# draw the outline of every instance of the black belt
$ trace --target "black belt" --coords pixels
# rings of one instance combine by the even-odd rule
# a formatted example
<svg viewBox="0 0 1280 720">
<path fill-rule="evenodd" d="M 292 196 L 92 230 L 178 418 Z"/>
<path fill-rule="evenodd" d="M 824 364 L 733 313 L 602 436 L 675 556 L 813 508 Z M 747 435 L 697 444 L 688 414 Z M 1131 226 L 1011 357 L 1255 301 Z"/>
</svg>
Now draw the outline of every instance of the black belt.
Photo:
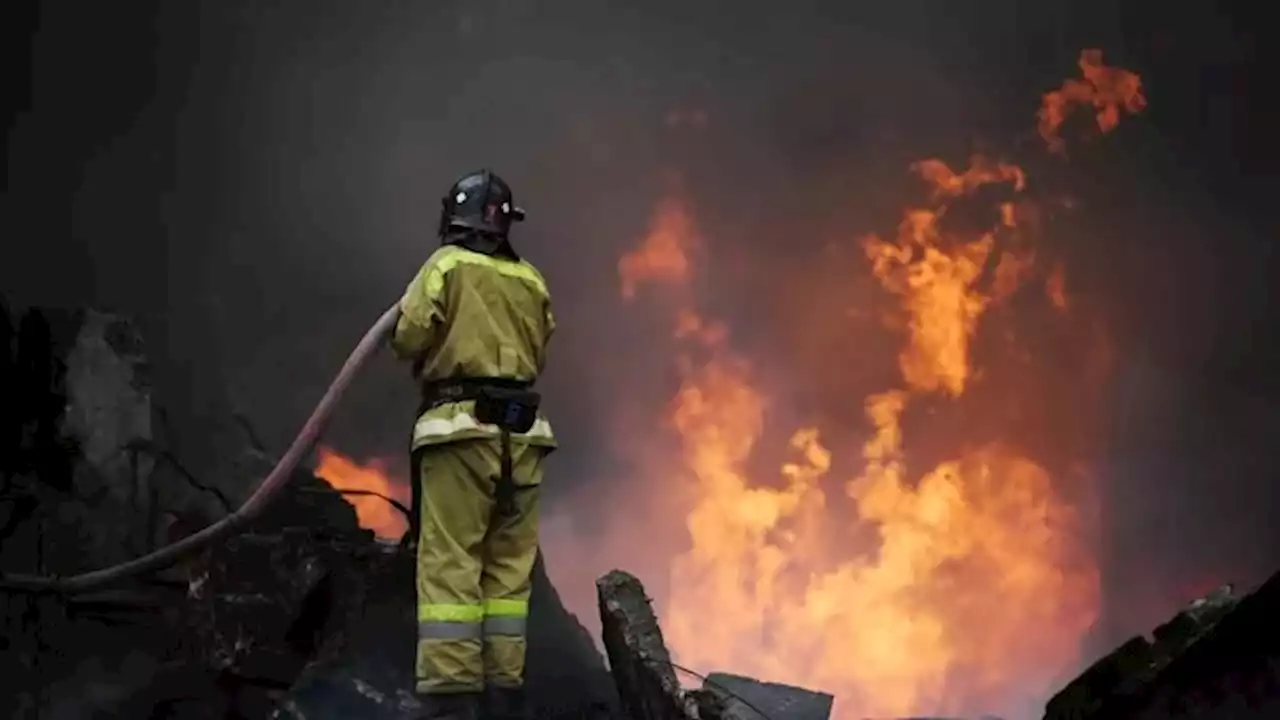
<svg viewBox="0 0 1280 720">
<path fill-rule="evenodd" d="M 495 479 L 497 510 L 500 516 L 509 517 L 515 515 L 514 498 L 513 460 L 510 434 L 527 432 L 536 420 L 541 398 L 539 394 L 531 389 L 533 382 L 504 378 L 463 377 L 424 382 L 422 389 L 423 400 L 419 415 L 434 407 L 453 402 L 475 401 L 475 418 L 481 423 L 495 425 L 501 433 L 501 463 L 499 475 Z"/>
<path fill-rule="evenodd" d="M 422 403 L 419 409 L 419 415 L 430 409 L 446 403 L 468 401 L 476 401 L 497 394 L 493 391 L 520 391 L 529 390 L 534 382 L 497 377 L 464 377 L 425 381 L 421 387 Z"/>
</svg>

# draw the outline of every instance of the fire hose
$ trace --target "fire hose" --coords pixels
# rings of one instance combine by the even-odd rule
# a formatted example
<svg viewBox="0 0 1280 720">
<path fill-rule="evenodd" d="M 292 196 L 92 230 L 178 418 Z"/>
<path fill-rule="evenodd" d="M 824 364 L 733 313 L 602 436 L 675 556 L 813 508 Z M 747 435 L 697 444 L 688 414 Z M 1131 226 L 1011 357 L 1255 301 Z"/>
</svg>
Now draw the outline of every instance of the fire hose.
<svg viewBox="0 0 1280 720">
<path fill-rule="evenodd" d="M 277 498 L 288 483 L 300 462 L 306 457 L 328 423 L 338 402 L 353 378 L 375 353 L 393 330 L 400 315 L 398 304 L 386 310 L 368 330 L 348 358 L 285 453 L 262 482 L 237 510 L 197 532 L 143 556 L 105 568 L 69 576 L 40 576 L 20 574 L 0 574 L 0 589 L 73 594 L 94 590 L 119 581 L 164 568 L 242 530 L 249 523 L 256 518 Z"/>
</svg>

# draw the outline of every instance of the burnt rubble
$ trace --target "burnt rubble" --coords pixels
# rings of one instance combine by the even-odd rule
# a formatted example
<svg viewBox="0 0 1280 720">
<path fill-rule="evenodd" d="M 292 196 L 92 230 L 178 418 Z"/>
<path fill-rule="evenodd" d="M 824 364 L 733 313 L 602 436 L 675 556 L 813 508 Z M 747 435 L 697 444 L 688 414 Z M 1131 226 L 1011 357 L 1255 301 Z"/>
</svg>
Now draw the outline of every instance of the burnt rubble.
<svg viewBox="0 0 1280 720">
<path fill-rule="evenodd" d="M 0 695 L 0 716 L 167 718 L 385 719 L 411 718 L 418 706 L 410 692 L 414 631 L 412 557 L 407 549 L 381 542 L 359 525 L 352 505 L 309 471 L 298 471 L 288 492 L 242 533 L 181 563 L 122 586 L 74 596 L 0 590 L 0 673 L 14 690 Z M 35 309 L 14 320 L 7 310 L 0 312 L 0 533 L 0 566 L 5 572 L 70 573 L 110 564 L 190 534 L 228 512 L 249 483 L 263 476 L 272 463 L 271 455 L 243 428 L 227 434 L 239 443 L 219 450 L 232 470 L 208 476 L 186 468 L 172 450 L 138 334 L 124 319 L 95 312 Z M 673 662 L 642 583 L 625 572 L 613 571 L 596 582 L 606 662 L 586 628 L 565 609 L 539 557 L 531 604 L 528 690 L 534 716 L 541 719 L 724 720 L 829 720 L 836 708 L 830 694 L 722 673 L 701 677 Z M 1229 586 L 1191 604 L 1147 637 L 1135 637 L 1091 666 L 1049 701 L 1043 720 L 1246 720 L 1280 717 L 1280 578 L 1280 573 L 1252 593 L 1237 596 Z"/>
<path fill-rule="evenodd" d="M 122 586 L 76 596 L 0 590 L 0 667 L 8 692 L 0 694 L 0 716 L 232 718 L 399 718 L 414 710 L 409 688 L 415 630 L 411 555 L 375 540 L 343 497 L 309 472 L 298 471 L 288 492 L 244 532 L 181 563 Z M 135 557 L 197 530 L 230 511 L 233 499 L 268 470 L 273 460 L 247 432 L 228 463 L 240 476 L 210 482 L 182 464 L 165 443 L 164 414 L 154 402 L 139 334 L 122 318 L 96 312 L 30 308 L 14 323 L 8 310 L 0 314 L 0 478 L 0 568 L 7 572 L 71 574 Z M 603 660 L 587 630 L 564 608 L 539 558 L 531 603 L 528 691 L 536 714 L 548 718 L 613 718 L 616 693 Z"/>
<path fill-rule="evenodd" d="M 193 605 L 199 608 L 200 656 L 212 661 L 225 680 L 239 684 L 239 698 L 255 707 L 247 716 L 327 720 L 356 716 L 373 719 L 411 717 L 417 703 L 409 692 L 416 630 L 412 554 L 405 548 L 377 542 L 369 531 L 359 528 L 353 509 L 335 492 L 309 476 L 299 479 L 299 487 L 252 528 L 190 567 Z M 586 630 L 563 608 L 539 558 L 531 601 L 528 700 L 542 718 L 611 718 L 613 695 L 608 673 Z"/>
<path fill-rule="evenodd" d="M 1280 609 L 1280 572 L 1253 592 L 1240 598 L 1229 584 L 1193 602 L 1152 633 L 1152 637 L 1134 637 L 1090 667 L 1049 701 L 1044 720 L 1101 720 L 1106 719 L 1163 720 L 1167 718 L 1201 718 L 1208 720 L 1280 718 L 1280 629 L 1275 621 Z"/>
</svg>

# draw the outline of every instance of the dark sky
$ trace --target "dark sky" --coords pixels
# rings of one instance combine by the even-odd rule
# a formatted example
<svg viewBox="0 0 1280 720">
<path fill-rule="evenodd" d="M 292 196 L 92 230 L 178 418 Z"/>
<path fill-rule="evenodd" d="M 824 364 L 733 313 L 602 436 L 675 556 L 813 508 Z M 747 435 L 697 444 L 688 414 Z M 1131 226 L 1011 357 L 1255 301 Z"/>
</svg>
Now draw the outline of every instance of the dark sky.
<svg viewBox="0 0 1280 720">
<path fill-rule="evenodd" d="M 1189 3 L 986 0 L 964 6 L 938 0 L 859 3 L 814 0 L 784 4 L 602 0 L 312 1 L 63 2 L 5 4 L 11 68 L 26 55 L 22 28 L 30 28 L 30 82 L 9 124 L 0 288 L 17 304 L 92 305 L 140 317 L 157 358 L 160 394 L 196 455 L 203 423 L 232 406 L 246 412 L 273 447 L 287 441 L 361 332 L 396 295 L 432 248 L 438 194 L 461 172 L 490 163 L 508 178 L 530 215 L 517 242 L 550 279 L 562 324 L 546 386 L 560 434 L 572 441 L 557 462 L 563 485 L 606 474 L 611 461 L 597 410 L 628 370 L 623 357 L 648 341 L 617 321 L 616 258 L 642 235 L 665 169 L 680 166 L 723 234 L 754 240 L 751 227 L 779 227 L 779 213 L 822 214 L 852 172 L 864 206 L 879 204 L 874 178 L 899 178 L 909 161 L 936 153 L 962 158 L 976 141 L 1027 135 L 1039 93 L 1072 74 L 1080 48 L 1093 45 L 1144 77 L 1151 103 L 1106 149 L 1074 161 L 1069 171 L 1090 211 L 1086 233 L 1063 252 L 1084 271 L 1078 285 L 1107 307 L 1121 362 L 1108 456 L 1109 570 L 1114 577 L 1139 569 L 1164 587 L 1229 573 L 1255 579 L 1280 562 L 1273 431 L 1280 419 L 1273 245 L 1280 119 L 1274 93 L 1275 44 L 1262 35 L 1262 3 Z M 356 455 L 395 455 L 402 446 L 413 401 L 401 372 L 385 360 L 355 390 L 330 438 Z M 664 130 L 665 113 L 681 106 L 705 109 L 711 124 L 696 137 Z M 804 238 L 784 234 L 759 242 L 761 254 L 804 250 Z"/>
</svg>

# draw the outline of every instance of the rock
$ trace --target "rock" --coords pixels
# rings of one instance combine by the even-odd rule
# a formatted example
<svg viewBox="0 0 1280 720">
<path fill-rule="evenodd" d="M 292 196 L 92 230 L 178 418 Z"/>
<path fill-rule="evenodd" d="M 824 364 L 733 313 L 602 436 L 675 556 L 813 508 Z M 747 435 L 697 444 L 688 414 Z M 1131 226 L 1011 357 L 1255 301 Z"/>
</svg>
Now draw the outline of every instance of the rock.
<svg viewBox="0 0 1280 720">
<path fill-rule="evenodd" d="M 1237 598 L 1228 585 L 1194 602 L 1153 632 L 1153 640 L 1135 637 L 1096 663 L 1051 699 L 1046 708 L 1045 720 L 1089 720 L 1119 718 L 1127 720 L 1163 720 L 1167 718 L 1194 718 L 1206 720 L 1245 720 L 1280 717 L 1280 629 L 1273 620 L 1280 609 L 1280 572 L 1247 597 Z"/>
<path fill-rule="evenodd" d="M 91 311 L 31 309 L 24 314 L 19 328 L 16 357 L 10 368 L 8 383 L 14 389 L 7 424 L 19 427 L 9 463 L 15 491 L 39 507 L 30 507 L 30 515 L 11 527 L 5 554 L 41 558 L 46 569 L 68 574 L 109 564 L 150 549 L 146 518 L 153 508 L 151 481 L 154 461 L 135 447 L 151 440 L 151 400 L 148 369 L 137 333 L 125 319 Z M 9 564 L 11 570 L 38 568 Z"/>
<path fill-rule="evenodd" d="M 74 342 L 66 356 L 65 388 L 67 404 L 63 431 L 75 441 L 82 460 L 90 467 L 109 477 L 137 475 L 136 463 L 127 449 L 137 440 L 151 438 L 151 393 L 148 363 L 142 352 L 142 340 L 131 325 L 122 318 L 86 310 L 67 316 L 67 321 L 78 325 Z"/>
<path fill-rule="evenodd" d="M 78 449 L 74 473 L 74 495 L 98 500 L 86 507 L 92 518 L 82 516 L 72 521 L 87 524 L 103 519 L 108 513 L 116 516 L 120 522 L 103 525 L 111 534 L 93 536 L 92 544 L 110 546 L 110 550 L 83 553 L 93 567 L 144 553 L 153 546 L 147 529 L 154 526 L 153 456 L 136 451 L 138 445 L 152 440 L 152 409 L 148 362 L 143 355 L 141 338 L 130 323 L 119 317 L 88 311 L 66 315 L 66 320 L 79 325 L 66 357 L 65 393 L 67 402 L 62 432 Z"/>
</svg>

